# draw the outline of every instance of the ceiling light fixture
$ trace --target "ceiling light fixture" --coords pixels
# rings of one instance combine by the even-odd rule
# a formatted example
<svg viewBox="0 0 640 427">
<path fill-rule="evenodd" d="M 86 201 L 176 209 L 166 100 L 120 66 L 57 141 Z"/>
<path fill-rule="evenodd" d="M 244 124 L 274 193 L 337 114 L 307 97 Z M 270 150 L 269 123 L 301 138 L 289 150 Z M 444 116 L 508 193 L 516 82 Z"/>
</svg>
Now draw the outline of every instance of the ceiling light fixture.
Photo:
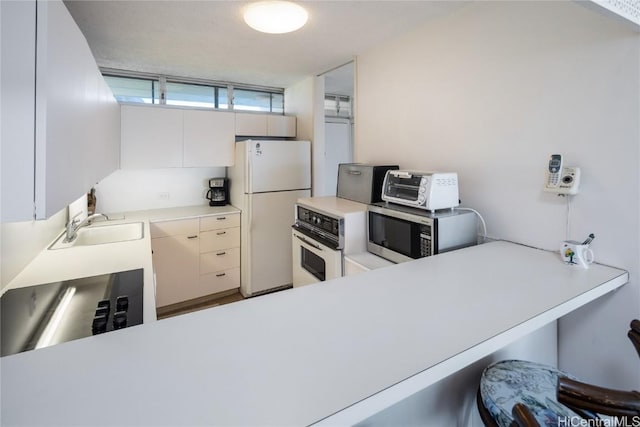
<svg viewBox="0 0 640 427">
<path fill-rule="evenodd" d="M 304 8 L 297 4 L 289 1 L 279 0 L 267 0 L 251 3 L 244 9 L 244 20 L 250 27 L 258 31 L 273 34 L 281 34 L 295 31 L 304 26 L 308 18 L 308 13 Z"/>
</svg>

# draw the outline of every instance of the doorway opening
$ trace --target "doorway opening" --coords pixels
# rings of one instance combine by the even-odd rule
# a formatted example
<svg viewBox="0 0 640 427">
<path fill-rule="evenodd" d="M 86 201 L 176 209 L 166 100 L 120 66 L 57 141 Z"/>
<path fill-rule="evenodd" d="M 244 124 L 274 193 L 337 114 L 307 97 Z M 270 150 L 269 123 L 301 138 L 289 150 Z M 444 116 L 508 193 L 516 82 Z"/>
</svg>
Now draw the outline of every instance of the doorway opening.
<svg viewBox="0 0 640 427">
<path fill-rule="evenodd" d="M 354 124 L 353 114 L 355 69 L 353 60 L 344 65 L 323 74 L 325 91 L 324 100 L 325 133 L 324 138 L 324 168 L 323 172 L 324 182 L 324 195 L 336 195 L 338 167 L 340 163 L 353 163 L 353 146 Z"/>
</svg>

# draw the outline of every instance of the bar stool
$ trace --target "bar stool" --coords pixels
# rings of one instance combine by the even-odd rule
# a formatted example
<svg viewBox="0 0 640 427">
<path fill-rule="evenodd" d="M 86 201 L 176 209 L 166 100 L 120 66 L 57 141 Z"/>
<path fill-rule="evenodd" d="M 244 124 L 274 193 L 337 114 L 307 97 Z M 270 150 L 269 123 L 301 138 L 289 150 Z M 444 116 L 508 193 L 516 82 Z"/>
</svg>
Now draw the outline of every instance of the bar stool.
<svg viewBox="0 0 640 427">
<path fill-rule="evenodd" d="M 494 363 L 486 368 L 482 375 L 477 395 L 477 406 L 484 425 L 490 427 L 573 425 L 570 420 L 585 419 L 597 419 L 599 414 L 621 417 L 629 417 L 640 416 L 640 394 L 636 391 L 622 391 L 603 388 L 581 382 L 571 375 L 550 366 L 522 360 L 505 360 Z M 628 335 L 640 357 L 640 320 L 632 320 Z"/>
</svg>

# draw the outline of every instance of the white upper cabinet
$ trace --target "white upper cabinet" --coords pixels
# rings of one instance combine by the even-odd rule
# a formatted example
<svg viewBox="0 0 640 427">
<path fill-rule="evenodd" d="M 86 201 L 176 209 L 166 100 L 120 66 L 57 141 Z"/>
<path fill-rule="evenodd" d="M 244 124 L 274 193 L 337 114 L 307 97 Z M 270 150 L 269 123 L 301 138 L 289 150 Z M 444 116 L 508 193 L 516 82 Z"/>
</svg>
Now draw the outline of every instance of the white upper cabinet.
<svg viewBox="0 0 640 427">
<path fill-rule="evenodd" d="M 38 1 L 36 60 L 36 118 L 35 191 L 36 219 L 48 218 L 84 194 L 97 182 L 119 167 L 119 107 L 97 66 L 85 38 L 61 1 Z"/>
<path fill-rule="evenodd" d="M 184 110 L 184 167 L 230 166 L 234 165 L 235 121 L 235 113 L 214 111 L 194 110 Z"/>
<path fill-rule="evenodd" d="M 266 115 L 262 114 L 240 113 L 236 113 L 236 125 L 235 134 L 238 136 L 267 136 L 267 124 Z"/>
<path fill-rule="evenodd" d="M 278 137 L 296 137 L 296 117 L 292 116 L 268 115 L 267 118 L 267 136 Z"/>
<path fill-rule="evenodd" d="M 149 168 L 182 167 L 183 163 L 183 117 L 182 110 L 176 109 L 162 108 L 143 106 L 121 105 L 121 169 L 141 168 L 139 169 Z"/>
<path fill-rule="evenodd" d="M 296 120 L 295 116 L 289 116 L 266 114 L 244 113 L 236 113 L 236 136 L 243 136 L 279 137 L 296 137 Z"/>
<path fill-rule="evenodd" d="M 178 167 L 205 167 L 230 166 L 234 164 L 235 118 L 234 113 L 205 110 L 193 110 L 156 106 L 134 105 L 121 105 L 122 118 L 121 139 L 121 169 L 165 168 Z"/>
<path fill-rule="evenodd" d="M 85 193 L 98 181 L 117 168 L 119 161 L 119 107 L 98 68 L 84 37 L 61 1 L 24 1 L 20 2 L 2 2 L 2 103 L 11 102 L 16 107 L 2 108 L 2 160 L 3 164 L 2 195 L 2 221 L 33 220 L 48 218 Z M 19 174 L 4 170 L 5 165 L 13 165 L 22 169 Z M 15 204 L 12 199 L 15 194 L 21 195 Z M 5 179 L 5 173 L 12 173 L 9 180 Z"/>
<path fill-rule="evenodd" d="M 33 167 L 35 128 L 34 130 L 35 66 L 36 2 L 14 2 L 0 1 L 1 79 L 1 110 L 1 170 L 2 222 L 33 219 L 34 199 L 34 171 Z"/>
</svg>

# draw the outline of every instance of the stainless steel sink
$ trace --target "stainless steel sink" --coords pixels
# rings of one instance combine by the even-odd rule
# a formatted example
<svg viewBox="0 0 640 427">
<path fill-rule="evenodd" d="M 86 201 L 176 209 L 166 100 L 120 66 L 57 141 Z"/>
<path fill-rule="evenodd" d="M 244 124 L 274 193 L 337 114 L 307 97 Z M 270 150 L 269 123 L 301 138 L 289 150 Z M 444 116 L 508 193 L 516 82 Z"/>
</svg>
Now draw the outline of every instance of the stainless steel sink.
<svg viewBox="0 0 640 427">
<path fill-rule="evenodd" d="M 64 243 L 65 232 L 49 247 L 50 250 L 63 249 L 73 247 L 97 245 L 130 241 L 142 239 L 144 236 L 144 226 L 143 222 L 134 222 L 129 223 L 106 225 L 94 225 L 82 228 L 77 233 L 77 237 L 72 242 Z"/>
</svg>

